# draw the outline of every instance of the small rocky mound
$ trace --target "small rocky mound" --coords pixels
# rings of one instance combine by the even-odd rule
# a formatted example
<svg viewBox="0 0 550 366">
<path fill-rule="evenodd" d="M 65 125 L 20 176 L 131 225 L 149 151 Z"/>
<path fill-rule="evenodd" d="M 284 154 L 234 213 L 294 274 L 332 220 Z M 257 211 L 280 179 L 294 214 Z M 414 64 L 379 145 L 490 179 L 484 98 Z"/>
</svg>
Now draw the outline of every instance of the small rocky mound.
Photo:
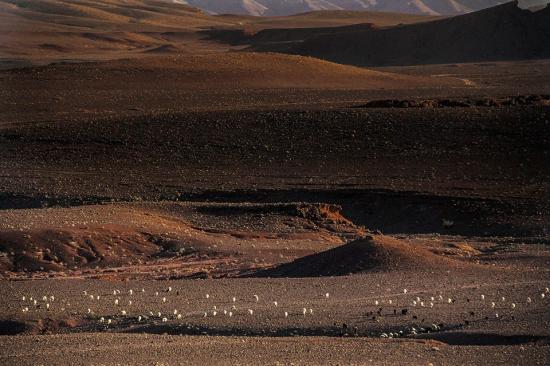
<svg viewBox="0 0 550 366">
<path fill-rule="evenodd" d="M 521 95 L 503 98 L 474 98 L 452 99 L 439 99 L 417 100 L 401 100 L 397 99 L 381 100 L 372 100 L 356 108 L 449 108 L 458 107 L 462 108 L 477 107 L 490 107 L 513 106 L 538 105 L 550 105 L 550 95 Z"/>
<path fill-rule="evenodd" d="M 285 264 L 257 273 L 260 277 L 304 277 L 337 276 L 374 271 L 409 270 L 411 269 L 438 270 L 467 265 L 465 263 L 438 255 L 424 248 L 412 245 L 400 240 L 385 236 L 367 236 L 367 237 L 326 251 L 301 258 L 290 263 Z"/>
</svg>

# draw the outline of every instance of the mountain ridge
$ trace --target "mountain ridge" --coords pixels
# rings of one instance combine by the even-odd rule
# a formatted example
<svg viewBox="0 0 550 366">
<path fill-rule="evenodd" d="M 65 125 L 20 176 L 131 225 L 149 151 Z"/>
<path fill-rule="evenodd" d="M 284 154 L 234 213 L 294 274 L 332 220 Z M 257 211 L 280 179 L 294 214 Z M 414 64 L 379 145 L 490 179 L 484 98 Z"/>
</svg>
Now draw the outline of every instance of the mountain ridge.
<svg viewBox="0 0 550 366">
<path fill-rule="evenodd" d="M 432 15 L 459 15 L 506 3 L 509 0 L 381 0 L 262 0 L 226 0 L 222 1 L 212 0 L 173 0 L 175 2 L 192 6 L 213 14 L 232 14 L 262 16 L 285 16 L 314 11 L 331 10 L 376 11 Z"/>
</svg>

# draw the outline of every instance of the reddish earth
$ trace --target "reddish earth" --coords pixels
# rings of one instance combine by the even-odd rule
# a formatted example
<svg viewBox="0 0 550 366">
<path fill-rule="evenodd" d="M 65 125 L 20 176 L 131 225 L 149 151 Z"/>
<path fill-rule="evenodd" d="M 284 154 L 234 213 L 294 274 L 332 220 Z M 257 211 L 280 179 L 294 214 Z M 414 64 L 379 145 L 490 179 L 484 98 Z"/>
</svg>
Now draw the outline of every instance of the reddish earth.
<svg viewBox="0 0 550 366">
<path fill-rule="evenodd" d="M 112 205 L 39 211 L 33 210 L 2 211 L 2 230 L 0 231 L 3 275 L 8 278 L 68 277 L 169 278 L 234 276 L 311 253 L 321 247 L 331 247 L 362 235 L 363 231 L 341 216 L 336 206 L 307 204 L 257 205 L 221 205 L 164 203 L 153 205 Z"/>
</svg>

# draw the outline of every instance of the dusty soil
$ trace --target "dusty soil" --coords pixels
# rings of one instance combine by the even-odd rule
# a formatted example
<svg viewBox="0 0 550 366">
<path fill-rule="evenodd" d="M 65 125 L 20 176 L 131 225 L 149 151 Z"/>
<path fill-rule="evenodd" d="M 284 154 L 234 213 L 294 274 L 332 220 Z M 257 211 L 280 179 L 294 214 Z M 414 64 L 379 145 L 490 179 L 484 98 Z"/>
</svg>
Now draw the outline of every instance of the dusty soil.
<svg viewBox="0 0 550 366">
<path fill-rule="evenodd" d="M 549 285 L 548 120 L 545 62 L 449 65 L 384 70 L 380 73 L 344 68 L 350 77 L 341 90 L 325 89 L 320 79 L 312 89 L 303 89 L 296 73 L 295 88 L 260 89 L 257 77 L 239 88 L 207 79 L 217 90 L 193 86 L 193 74 L 202 75 L 186 57 L 187 67 L 162 72 L 170 63 L 156 59 L 77 65 L 67 64 L 2 72 L 8 83 L 1 124 L 0 264 L 2 271 L 0 337 L 2 363 L 131 364 L 326 363 L 423 364 L 487 363 L 546 364 L 550 356 L 547 293 Z M 364 89 L 356 79 L 381 76 L 393 89 Z M 266 60 L 267 56 L 229 56 L 227 75 L 240 69 L 237 60 Z M 332 73 L 341 68 L 320 62 L 320 68 Z M 416 87 L 420 81 L 448 86 Z M 280 73 L 272 82 L 284 82 L 289 74 Z M 161 89 L 150 82 L 156 78 L 166 81 Z M 519 80 L 530 81 L 518 89 L 513 86 Z M 373 234 L 373 242 L 356 241 Z M 293 59 L 281 55 L 282 65 Z M 131 342 L 132 348 L 115 346 Z"/>
<path fill-rule="evenodd" d="M 226 364 L 236 357 L 241 364 L 291 362 L 327 364 L 315 350 L 326 345 L 331 351 L 331 361 L 384 364 L 393 363 L 438 364 L 481 363 L 485 360 L 510 364 L 546 364 L 550 355 L 548 326 L 547 297 L 541 298 L 548 284 L 548 254 L 547 249 L 524 246 L 521 252 L 495 255 L 500 268 L 448 270 L 438 273 L 419 271 L 394 271 L 332 278 L 196 280 L 154 282 L 148 281 L 63 280 L 7 282 L 2 287 L 3 316 L 12 320 L 1 324 L 3 333 L 20 335 L 0 337 L 3 346 L 2 361 L 8 363 L 17 358 L 24 364 L 58 362 L 60 355 L 64 354 L 64 362 L 88 364 L 101 361 L 110 364 L 124 362 L 180 364 L 221 363 Z M 520 263 L 531 251 L 537 262 L 528 266 L 503 268 L 503 262 Z M 107 346 L 110 342 L 131 342 L 131 348 Z M 272 345 L 260 354 L 252 352 Z M 360 350 L 351 351 L 360 344 Z M 74 342 L 81 346 L 70 346 Z"/>
</svg>

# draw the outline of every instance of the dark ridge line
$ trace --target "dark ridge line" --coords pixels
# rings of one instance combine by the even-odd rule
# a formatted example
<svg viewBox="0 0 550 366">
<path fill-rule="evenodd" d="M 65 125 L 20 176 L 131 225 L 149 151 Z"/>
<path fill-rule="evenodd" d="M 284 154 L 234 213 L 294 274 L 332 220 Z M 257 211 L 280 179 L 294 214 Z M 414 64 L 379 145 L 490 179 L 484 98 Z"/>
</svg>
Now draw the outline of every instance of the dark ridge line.
<svg viewBox="0 0 550 366">
<path fill-rule="evenodd" d="M 172 194 L 148 195 L 129 197 L 117 197 L 89 195 L 85 196 L 68 196 L 41 194 L 29 194 L 10 192 L 0 192 L 0 210 L 57 207 L 72 207 L 101 204 L 117 203 L 152 202 L 202 202 L 225 203 L 325 203 L 321 201 L 313 201 L 311 196 L 329 195 L 337 195 L 341 198 L 346 198 L 345 196 L 362 194 L 371 195 L 383 195 L 397 197 L 405 197 L 428 198 L 442 201 L 451 200 L 474 202 L 497 202 L 501 203 L 506 200 L 514 200 L 513 198 L 507 199 L 475 197 L 467 197 L 431 194 L 415 191 L 397 191 L 386 189 L 351 189 L 347 188 L 323 189 L 314 189 L 299 188 L 295 189 L 239 189 L 226 191 L 222 190 L 209 190 Z M 288 196 L 305 196 L 306 200 L 284 199 Z"/>
</svg>

